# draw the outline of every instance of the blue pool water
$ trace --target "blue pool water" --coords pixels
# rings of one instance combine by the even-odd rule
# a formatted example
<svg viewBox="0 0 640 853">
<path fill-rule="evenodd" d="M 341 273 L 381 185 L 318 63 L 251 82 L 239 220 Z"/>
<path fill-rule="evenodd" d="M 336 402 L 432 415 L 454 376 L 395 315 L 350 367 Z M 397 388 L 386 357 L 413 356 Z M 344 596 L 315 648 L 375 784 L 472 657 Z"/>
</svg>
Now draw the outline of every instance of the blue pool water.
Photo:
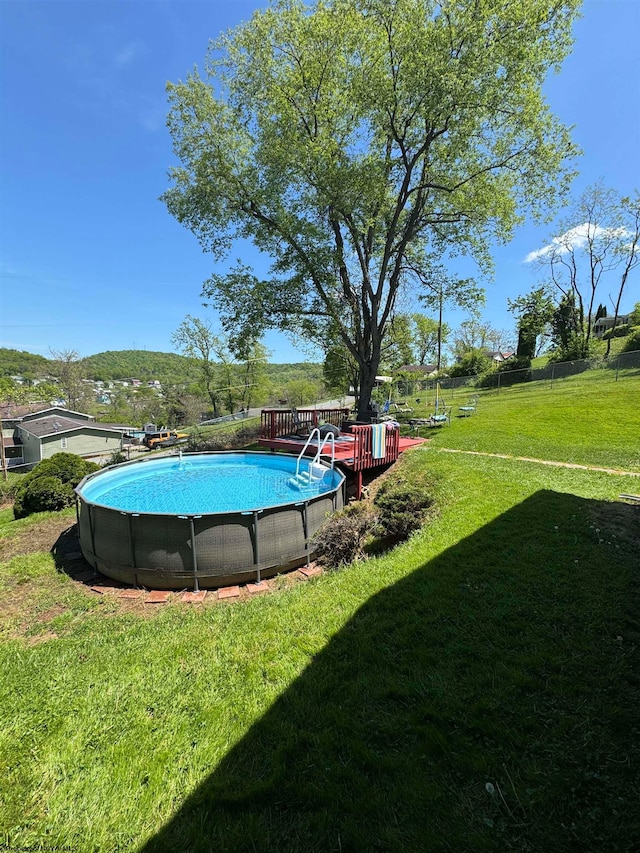
<svg viewBox="0 0 640 853">
<path fill-rule="evenodd" d="M 99 473 L 85 482 L 79 490 L 83 498 L 92 503 L 128 512 L 183 515 L 235 512 L 242 512 L 304 501 L 336 488 L 342 478 L 338 472 L 328 470 L 320 482 L 295 487 L 291 482 L 296 470 L 296 459 L 276 454 L 225 453 L 202 456 L 163 457 L 129 465 L 124 465 Z M 300 470 L 307 470 L 308 462 L 303 459 Z"/>
</svg>

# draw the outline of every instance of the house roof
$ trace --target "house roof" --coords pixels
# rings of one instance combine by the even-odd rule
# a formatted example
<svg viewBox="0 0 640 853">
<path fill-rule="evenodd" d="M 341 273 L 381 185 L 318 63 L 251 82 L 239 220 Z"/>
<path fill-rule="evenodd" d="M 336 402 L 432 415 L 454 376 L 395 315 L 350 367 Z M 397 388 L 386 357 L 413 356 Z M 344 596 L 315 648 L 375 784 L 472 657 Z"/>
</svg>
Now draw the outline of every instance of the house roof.
<svg viewBox="0 0 640 853">
<path fill-rule="evenodd" d="M 12 437 L 8 437 L 4 436 L 2 439 L 2 443 L 5 448 L 18 447 L 22 446 L 22 441 L 18 438 Z"/>
<path fill-rule="evenodd" d="M 56 406 L 44 405 L 41 403 L 22 405 L 21 406 L 5 403 L 0 405 L 0 416 L 3 420 L 12 421 L 21 421 L 26 418 L 31 419 L 35 416 L 46 416 L 50 413 L 60 413 L 61 416 L 69 418 L 75 417 L 84 423 L 88 421 L 94 422 L 94 416 L 88 414 L 66 409 L 60 406 Z"/>
<path fill-rule="evenodd" d="M 430 374 L 437 371 L 437 365 L 427 364 L 420 365 L 404 365 L 397 369 L 399 372 L 418 373 Z"/>
<path fill-rule="evenodd" d="M 66 418 L 79 421 L 83 423 L 95 421 L 95 417 L 89 414 L 68 409 L 62 406 L 53 405 L 24 416 L 25 419 L 32 419 L 39 416 L 50 416 L 59 415 Z"/>
<path fill-rule="evenodd" d="M 2 403 L 0 406 L 0 417 L 4 420 L 16 420 L 20 419 L 26 415 L 33 414 L 39 412 L 44 411 L 43 404 L 44 403 L 24 405 L 19 405 L 8 403 Z"/>
<path fill-rule="evenodd" d="M 616 325 L 623 325 L 629 322 L 630 314 L 619 314 L 616 319 L 614 316 L 606 316 L 598 318 L 594 323 L 594 327 L 612 327 L 615 318 L 616 322 Z"/>
<path fill-rule="evenodd" d="M 486 350 L 486 356 L 491 359 L 495 361 L 501 361 L 506 360 L 516 355 L 515 351 L 492 351 Z"/>
<path fill-rule="evenodd" d="M 42 438 L 57 434 L 63 434 L 81 430 L 90 430 L 96 432 L 104 432 L 104 431 L 121 433 L 127 429 L 107 424 L 99 424 L 93 421 L 85 421 L 57 415 L 47 417 L 31 419 L 20 424 L 20 428 L 24 431 L 39 438 Z"/>
</svg>

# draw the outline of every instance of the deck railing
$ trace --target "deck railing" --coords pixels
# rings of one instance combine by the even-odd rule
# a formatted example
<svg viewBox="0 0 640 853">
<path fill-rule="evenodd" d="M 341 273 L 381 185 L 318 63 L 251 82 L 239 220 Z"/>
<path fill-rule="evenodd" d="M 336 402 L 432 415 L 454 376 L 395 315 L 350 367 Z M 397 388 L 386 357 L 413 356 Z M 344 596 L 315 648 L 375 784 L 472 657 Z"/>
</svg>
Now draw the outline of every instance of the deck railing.
<svg viewBox="0 0 640 853">
<path fill-rule="evenodd" d="M 295 418 L 291 409 L 263 409 L 261 415 L 260 438 L 273 439 L 296 434 L 300 422 L 309 424 L 310 429 L 323 424 L 331 424 L 339 428 L 349 414 L 349 409 L 345 407 L 339 408 L 305 409 L 297 409 Z"/>
<path fill-rule="evenodd" d="M 359 471 L 386 465 L 396 461 L 399 454 L 399 427 L 385 428 L 385 453 L 383 458 L 374 457 L 372 451 L 372 443 L 373 431 L 371 425 L 353 425 L 350 430 L 355 439 L 353 462 L 353 470 Z"/>
<path fill-rule="evenodd" d="M 349 429 L 354 441 L 348 445 L 349 451 L 347 456 L 341 443 L 336 444 L 336 461 L 346 465 L 350 469 L 357 472 L 386 465 L 396 461 L 399 455 L 399 427 L 385 428 L 384 456 L 373 457 L 373 430 L 371 424 L 352 424 Z M 267 442 L 294 436 L 297 428 L 290 409 L 262 409 L 260 438 Z M 331 423 L 339 427 L 349 414 L 347 408 L 327 409 L 297 409 L 298 422 L 308 422 L 309 431 L 320 423 Z"/>
</svg>

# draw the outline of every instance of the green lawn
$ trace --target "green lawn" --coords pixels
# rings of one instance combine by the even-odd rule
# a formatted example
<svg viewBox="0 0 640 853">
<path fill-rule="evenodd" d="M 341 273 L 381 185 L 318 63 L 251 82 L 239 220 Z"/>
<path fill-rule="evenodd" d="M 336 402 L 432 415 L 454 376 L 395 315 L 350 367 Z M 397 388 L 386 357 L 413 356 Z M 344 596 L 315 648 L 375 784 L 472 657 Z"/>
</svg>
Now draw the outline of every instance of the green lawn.
<svg viewBox="0 0 640 853">
<path fill-rule="evenodd" d="M 97 851 L 370 851 L 516 851 L 633 850 L 640 845 L 638 741 L 640 694 L 638 679 L 638 507 L 617 500 L 619 493 L 640 492 L 640 478 L 543 466 L 511 459 L 439 453 L 439 447 L 469 437 L 512 453 L 527 422 L 515 399 L 510 411 L 502 399 L 482 401 L 477 415 L 441 430 L 431 444 L 405 455 L 400 464 L 407 478 L 428 467 L 435 478 L 440 512 L 434 523 L 388 554 L 244 603 L 124 609 L 110 598 L 90 593 L 58 570 L 49 552 L 13 556 L 0 565 L 0 711 L 0 837 L 9 848 Z M 568 422 L 555 459 L 589 451 L 588 434 Z M 617 439 L 625 469 L 638 446 L 625 446 L 624 429 Z M 550 425 L 537 440 L 536 448 L 553 447 Z M 591 453 L 602 453 L 600 436 L 593 430 Z M 633 408 L 632 394 L 617 399 L 621 410 Z M 36 537 L 40 518 L 21 522 Z M 514 425 L 514 432 L 495 430 L 501 419 Z"/>
<path fill-rule="evenodd" d="M 626 379 L 618 382 L 595 381 L 587 385 L 566 379 L 552 386 L 533 383 L 502 390 L 500 394 L 493 392 L 480 392 L 476 415 L 466 418 L 458 417 L 460 405 L 464 405 L 469 394 L 459 390 L 448 400 L 444 391 L 445 402 L 453 404 L 451 426 L 421 431 L 421 435 L 429 435 L 438 446 L 567 462 L 640 472 L 640 380 Z"/>
</svg>

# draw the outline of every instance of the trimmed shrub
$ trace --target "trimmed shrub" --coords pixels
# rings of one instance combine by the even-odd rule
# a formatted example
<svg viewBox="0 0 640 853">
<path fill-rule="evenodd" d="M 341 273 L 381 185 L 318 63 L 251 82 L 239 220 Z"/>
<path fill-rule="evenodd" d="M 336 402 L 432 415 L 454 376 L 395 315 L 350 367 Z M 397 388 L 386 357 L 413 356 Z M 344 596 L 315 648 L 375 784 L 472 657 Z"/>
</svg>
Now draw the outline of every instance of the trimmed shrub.
<svg viewBox="0 0 640 853">
<path fill-rule="evenodd" d="M 16 519 L 24 517 L 36 512 L 55 511 L 72 505 L 74 501 L 74 489 L 87 474 L 100 469 L 97 464 L 70 453 L 58 453 L 40 462 L 27 474 L 23 476 L 15 490 L 13 512 Z"/>
<path fill-rule="evenodd" d="M 24 487 L 16 497 L 14 505 L 14 518 L 20 518 L 37 512 L 52 511 L 57 511 L 73 504 L 74 498 L 73 489 L 69 483 L 63 483 L 58 477 L 43 475 L 31 479 Z"/>
<path fill-rule="evenodd" d="M 337 568 L 363 558 L 365 545 L 375 527 L 376 517 L 369 503 L 365 501 L 361 501 L 350 504 L 340 511 L 331 516 L 320 528 L 316 533 L 313 541 L 319 551 L 319 562 L 330 568 Z"/>
<path fill-rule="evenodd" d="M 39 462 L 27 476 L 35 475 L 39 476 L 44 475 L 56 477 L 64 483 L 68 483 L 75 488 L 87 473 L 99 470 L 100 466 L 95 463 L 85 460 L 74 454 L 61 452 Z"/>
<path fill-rule="evenodd" d="M 381 487 L 374 498 L 374 505 L 377 511 L 377 534 L 382 537 L 397 542 L 403 541 L 423 525 L 434 510 L 435 502 L 427 486 L 420 484 L 411 484 L 403 480 L 396 480 L 388 479 Z"/>
</svg>

